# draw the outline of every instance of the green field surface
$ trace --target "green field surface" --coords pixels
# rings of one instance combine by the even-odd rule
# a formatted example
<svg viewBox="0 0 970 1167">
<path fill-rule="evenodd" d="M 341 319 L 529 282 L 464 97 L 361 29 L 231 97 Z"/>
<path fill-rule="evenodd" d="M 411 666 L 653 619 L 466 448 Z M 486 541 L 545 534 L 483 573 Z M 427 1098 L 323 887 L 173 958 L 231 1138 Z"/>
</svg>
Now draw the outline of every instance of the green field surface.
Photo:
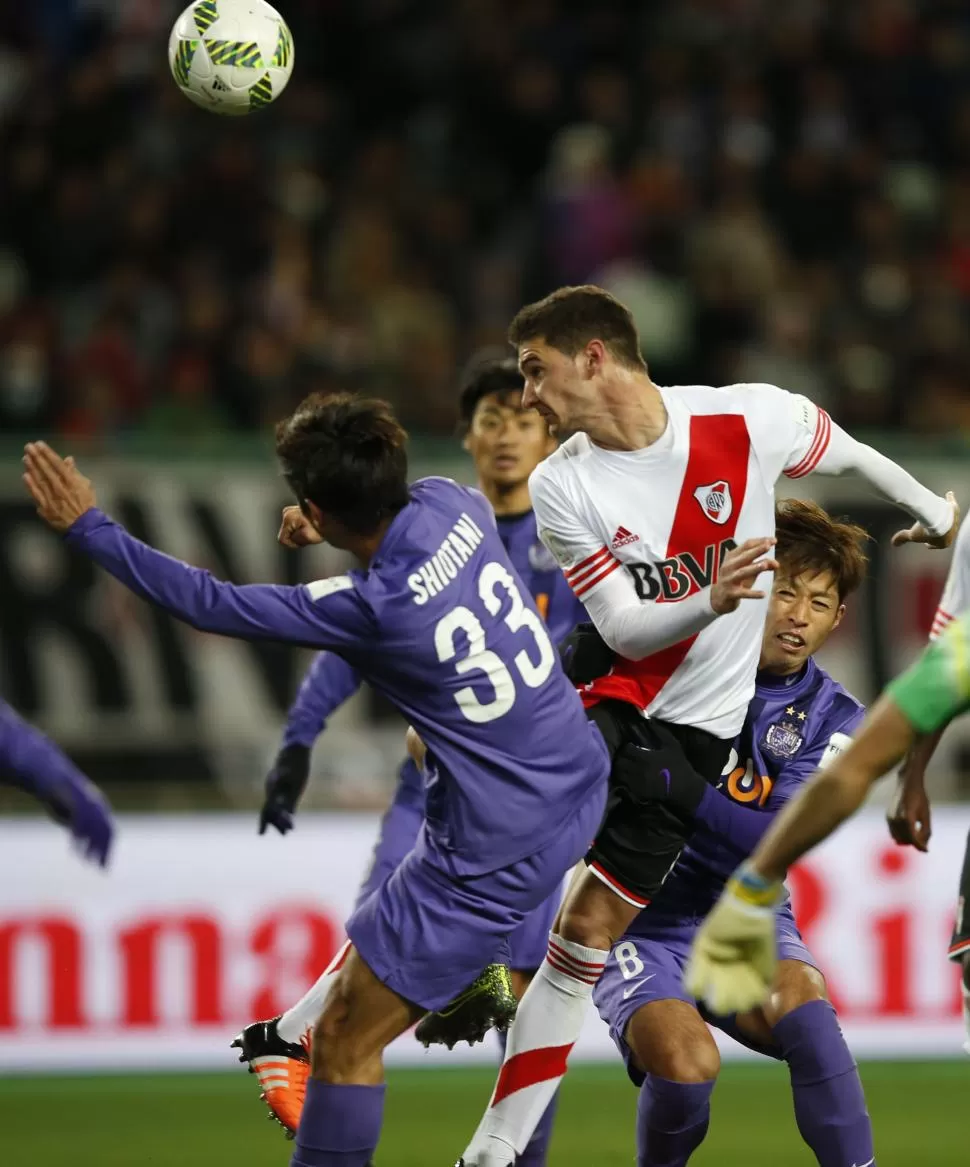
<svg viewBox="0 0 970 1167">
<path fill-rule="evenodd" d="M 288 1164 L 288 1144 L 277 1127 L 264 1120 L 254 1078 L 240 1074 L 5 1078 L 0 1081 L 0 1163 L 14 1167 L 267 1167 Z M 970 1093 L 970 1062 L 870 1063 L 862 1068 L 875 1129 L 878 1167 L 964 1167 L 968 1162 L 966 1132 Z M 390 1073 L 384 1138 L 375 1160 L 378 1167 L 451 1167 L 474 1126 L 494 1078 L 489 1070 L 398 1070 Z M 692 1167 L 810 1167 L 815 1162 L 796 1133 L 785 1069 L 769 1064 L 754 1063 L 726 1066 L 715 1093 L 709 1138 L 692 1159 Z M 550 1161 L 552 1167 L 601 1167 L 608 1164 L 634 1164 L 633 1131 L 636 1093 L 617 1066 L 577 1066 L 566 1079 Z"/>
</svg>

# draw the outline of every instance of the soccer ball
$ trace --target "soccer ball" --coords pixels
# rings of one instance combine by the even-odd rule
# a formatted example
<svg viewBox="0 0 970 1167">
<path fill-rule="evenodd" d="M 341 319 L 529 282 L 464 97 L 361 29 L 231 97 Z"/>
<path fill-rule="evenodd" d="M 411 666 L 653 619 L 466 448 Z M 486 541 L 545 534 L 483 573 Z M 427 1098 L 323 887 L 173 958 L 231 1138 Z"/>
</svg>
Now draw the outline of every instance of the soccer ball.
<svg viewBox="0 0 970 1167">
<path fill-rule="evenodd" d="M 177 19 L 170 35 L 168 55 L 171 72 L 181 91 L 197 105 L 222 115 L 243 115 L 269 104 L 283 91 L 291 75 L 294 59 L 293 39 L 287 25 L 278 12 L 264 0 L 196 0 Z"/>
</svg>

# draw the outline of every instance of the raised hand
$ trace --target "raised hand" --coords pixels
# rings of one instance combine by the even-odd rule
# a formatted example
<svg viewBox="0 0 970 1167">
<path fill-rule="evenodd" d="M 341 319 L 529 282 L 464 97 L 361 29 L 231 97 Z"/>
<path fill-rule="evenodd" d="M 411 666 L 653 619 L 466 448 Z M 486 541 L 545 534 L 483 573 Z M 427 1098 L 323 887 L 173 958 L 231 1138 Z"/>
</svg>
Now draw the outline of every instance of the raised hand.
<svg viewBox="0 0 970 1167">
<path fill-rule="evenodd" d="M 718 578 L 711 591 L 711 607 L 719 615 L 736 610 L 743 599 L 763 599 L 767 593 L 752 587 L 760 573 L 777 570 L 777 561 L 771 558 L 764 558 L 775 543 L 774 538 L 748 539 L 725 556 L 718 573 Z"/>
<path fill-rule="evenodd" d="M 53 529 L 62 533 L 68 530 L 79 517 L 97 505 L 93 485 L 77 468 L 72 457 L 62 458 L 43 441 L 25 445 L 23 481 L 37 506 L 37 514 Z"/>
<path fill-rule="evenodd" d="M 922 523 L 916 522 L 911 527 L 898 531 L 892 538 L 892 545 L 897 547 L 909 543 L 921 543 L 936 549 L 943 549 L 951 545 L 959 528 L 961 515 L 960 508 L 952 491 L 945 495 L 946 500 L 951 506 L 953 513 L 953 521 L 948 531 L 942 535 L 931 535 Z"/>
</svg>

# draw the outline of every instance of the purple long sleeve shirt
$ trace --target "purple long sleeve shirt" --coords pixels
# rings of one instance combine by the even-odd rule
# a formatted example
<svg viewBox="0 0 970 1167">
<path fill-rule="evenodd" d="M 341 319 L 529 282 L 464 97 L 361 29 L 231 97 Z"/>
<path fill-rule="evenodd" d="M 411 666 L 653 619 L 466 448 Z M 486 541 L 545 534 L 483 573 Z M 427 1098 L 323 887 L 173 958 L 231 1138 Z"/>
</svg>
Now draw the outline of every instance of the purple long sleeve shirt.
<svg viewBox="0 0 970 1167">
<path fill-rule="evenodd" d="M 557 655 L 530 593 L 511 565 L 484 497 L 447 479 L 430 478 L 413 485 L 410 503 L 393 519 L 368 569 L 300 586 L 232 585 L 146 546 L 97 509 L 84 514 L 65 537 L 136 593 L 200 630 L 245 639 L 280 640 L 339 653 L 354 670 L 394 704 L 428 746 L 427 837 L 459 876 L 483 873 L 516 862 L 540 848 L 606 780 L 609 760 L 601 738 L 585 717 L 580 699 L 560 668 Z"/>
<path fill-rule="evenodd" d="M 77 784 L 87 786 L 88 780 L 62 751 L 42 733 L 25 721 L 7 704 L 0 699 L 0 780 L 20 787 L 42 799 L 47 799 L 61 787 Z"/>
</svg>

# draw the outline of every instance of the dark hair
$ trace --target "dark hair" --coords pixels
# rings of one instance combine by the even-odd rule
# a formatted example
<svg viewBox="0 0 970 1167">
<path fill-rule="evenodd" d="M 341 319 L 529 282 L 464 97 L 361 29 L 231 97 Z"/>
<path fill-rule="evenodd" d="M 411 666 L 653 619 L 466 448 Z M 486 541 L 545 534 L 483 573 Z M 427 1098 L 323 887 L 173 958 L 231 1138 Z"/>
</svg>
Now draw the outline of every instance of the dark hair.
<svg viewBox="0 0 970 1167">
<path fill-rule="evenodd" d="M 372 534 L 382 522 L 400 511 L 408 502 L 406 434 L 387 402 L 343 393 L 315 394 L 305 398 L 291 416 L 279 422 L 275 432 L 276 451 L 286 480 L 303 507 L 308 499 L 354 534 Z"/>
<path fill-rule="evenodd" d="M 539 340 L 572 357 L 581 351 L 590 340 L 599 339 L 619 363 L 632 368 L 643 369 L 645 365 L 641 354 L 639 337 L 632 313 L 609 292 L 591 285 L 563 287 L 537 302 L 522 308 L 514 318 L 508 330 L 508 341 L 516 348 L 531 340 Z"/>
<path fill-rule="evenodd" d="M 479 402 L 485 397 L 492 394 L 522 393 L 524 384 L 522 375 L 514 358 L 508 355 L 507 350 L 492 348 L 478 351 L 469 361 L 462 373 L 459 384 L 459 421 L 465 426 L 469 425 Z"/>
<path fill-rule="evenodd" d="M 860 586 L 866 574 L 868 560 L 863 547 L 870 537 L 864 529 L 844 518 L 835 519 L 815 502 L 788 498 L 776 504 L 776 538 L 775 557 L 784 570 L 794 576 L 806 571 L 830 572 L 834 578 L 840 603 Z"/>
</svg>

